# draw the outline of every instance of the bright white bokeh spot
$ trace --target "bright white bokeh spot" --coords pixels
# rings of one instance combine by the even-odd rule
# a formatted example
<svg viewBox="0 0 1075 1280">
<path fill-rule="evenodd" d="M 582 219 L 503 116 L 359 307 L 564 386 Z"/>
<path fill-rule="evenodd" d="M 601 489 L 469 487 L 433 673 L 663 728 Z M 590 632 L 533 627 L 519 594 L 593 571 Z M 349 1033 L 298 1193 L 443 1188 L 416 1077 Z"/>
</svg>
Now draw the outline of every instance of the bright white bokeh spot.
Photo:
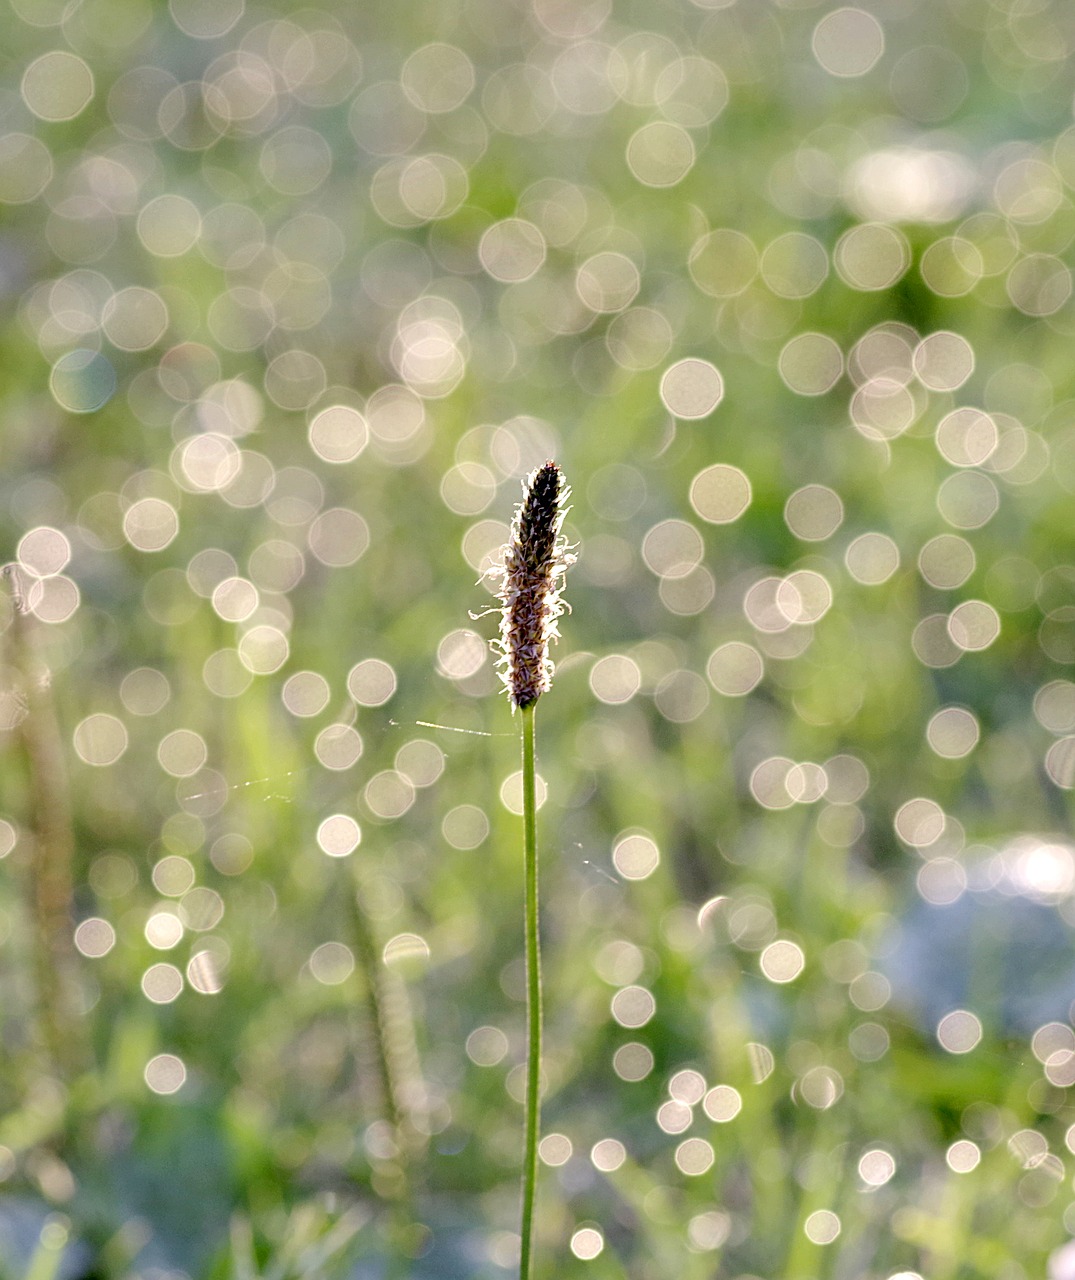
<svg viewBox="0 0 1075 1280">
<path fill-rule="evenodd" d="M 183 939 L 185 931 L 182 921 L 174 911 L 158 909 L 152 912 L 146 922 L 144 933 L 147 942 L 157 950 L 171 950 Z"/>
<path fill-rule="evenodd" d="M 969 342 L 960 335 L 949 331 L 938 331 L 924 337 L 914 350 L 913 363 L 915 374 L 926 389 L 937 391 L 954 391 L 964 384 L 974 371 L 975 361 L 974 351 Z"/>
<path fill-rule="evenodd" d="M 322 851 L 329 856 L 338 858 L 347 856 L 357 848 L 361 840 L 361 831 L 358 823 L 348 815 L 334 814 L 324 819 L 319 825 L 317 832 L 317 842 Z"/>
<path fill-rule="evenodd" d="M 605 1138 L 595 1143 L 590 1152 L 590 1158 L 595 1168 L 603 1172 L 612 1172 L 619 1168 L 625 1163 L 627 1156 L 626 1149 L 621 1141 L 613 1138 Z"/>
<path fill-rule="evenodd" d="M 717 368 L 709 362 L 698 358 L 688 358 L 679 361 L 669 367 L 662 376 L 660 384 L 660 397 L 669 413 L 679 419 L 694 420 L 706 417 L 718 406 L 724 396 L 724 385 L 722 376 Z"/>
<path fill-rule="evenodd" d="M 931 718 L 927 725 L 926 736 L 931 749 L 939 756 L 948 759 L 959 759 L 969 754 L 978 743 L 980 735 L 980 725 L 974 714 L 962 707 L 947 707 L 939 710 Z"/>
<path fill-rule="evenodd" d="M 143 972 L 141 985 L 143 992 L 150 1001 L 156 1004 L 168 1004 L 174 1002 L 182 992 L 184 985 L 182 972 L 170 963 L 160 962 L 150 966 Z"/>
<path fill-rule="evenodd" d="M 611 654 L 598 659 L 591 668 L 589 680 L 591 690 L 600 702 L 612 705 L 629 702 L 641 688 L 641 673 L 636 662 L 628 656 L 621 654 Z"/>
<path fill-rule="evenodd" d="M 670 1097 L 683 1104 L 692 1107 L 701 1101 L 706 1091 L 706 1082 L 701 1073 L 693 1069 L 688 1068 L 676 1072 L 668 1083 L 668 1090 Z"/>
<path fill-rule="evenodd" d="M 314 754 L 323 767 L 332 771 L 339 772 L 349 769 L 360 759 L 364 751 L 364 743 L 362 737 L 351 724 L 335 723 L 327 726 L 318 733 L 314 743 Z"/>
<path fill-rule="evenodd" d="M 804 1233 L 813 1243 L 820 1245 L 830 1244 L 836 1240 L 841 1231 L 841 1221 L 838 1215 L 828 1210 L 817 1210 L 808 1215 L 803 1227 Z"/>
<path fill-rule="evenodd" d="M 917 797 L 906 802 L 898 809 L 894 819 L 894 826 L 896 833 L 903 842 L 914 848 L 928 848 L 939 840 L 945 829 L 946 817 L 943 810 L 936 802 L 924 797 Z"/>
<path fill-rule="evenodd" d="M 956 1010 L 946 1015 L 939 1022 L 936 1033 L 938 1041 L 947 1052 L 954 1054 L 964 1054 L 970 1052 L 980 1043 L 983 1033 L 983 1027 L 977 1016 L 966 1010 Z"/>
<path fill-rule="evenodd" d="M 289 676 L 281 691 L 281 698 L 284 705 L 291 714 L 300 718 L 308 718 L 318 715 L 328 704 L 331 694 L 330 686 L 323 676 L 313 671 L 301 671 Z"/>
<path fill-rule="evenodd" d="M 586 1227 L 575 1231 L 570 1240 L 570 1247 L 572 1254 L 581 1260 L 591 1260 L 599 1256 L 604 1248 L 604 1239 L 602 1233 L 595 1228 Z"/>
<path fill-rule="evenodd" d="M 177 511 L 172 504 L 158 498 L 144 498 L 133 503 L 126 512 L 123 519 L 123 533 L 130 545 L 140 551 L 150 553 L 161 551 L 173 541 L 179 532 L 179 521 Z"/>
<path fill-rule="evenodd" d="M 358 705 L 370 707 L 381 706 L 391 698 L 397 688 L 397 679 L 395 671 L 388 663 L 378 659 L 365 659 L 354 666 L 349 673 L 347 679 L 348 692 Z"/>
<path fill-rule="evenodd" d="M 717 692 L 730 697 L 742 697 L 751 692 L 764 676 L 764 663 L 757 649 L 741 641 L 732 641 L 718 647 L 709 657 L 706 668 L 707 677 Z"/>
<path fill-rule="evenodd" d="M 833 254 L 837 272 L 849 287 L 864 292 L 875 292 L 889 288 L 904 274 L 911 262 L 911 250 L 906 237 L 898 229 L 883 223 L 872 222 L 855 225 L 840 237 Z"/>
<path fill-rule="evenodd" d="M 637 1082 L 648 1077 L 653 1069 L 655 1060 L 652 1052 L 647 1046 L 637 1042 L 632 1042 L 618 1048 L 613 1056 L 613 1068 L 617 1076 L 626 1082 Z"/>
<path fill-rule="evenodd" d="M 168 1095 L 176 1093 L 183 1085 L 187 1078 L 187 1068 L 180 1058 L 172 1054 L 159 1054 L 149 1061 L 144 1070 L 144 1079 L 151 1091 L 160 1095 Z"/>
<path fill-rule="evenodd" d="M 869 1150 L 863 1154 L 859 1161 L 858 1168 L 859 1176 L 868 1186 L 877 1187 L 884 1185 L 894 1176 L 896 1169 L 896 1162 L 889 1152 L 880 1148 Z"/>
<path fill-rule="evenodd" d="M 829 336 L 814 332 L 805 332 L 789 340 L 780 353 L 778 361 L 778 372 L 789 389 L 799 395 L 810 397 L 823 395 L 833 388 L 844 372 L 844 357 L 839 345 Z"/>
<path fill-rule="evenodd" d="M 718 1123 L 727 1123 L 736 1117 L 742 1109 L 742 1096 L 738 1090 L 728 1085 L 716 1085 L 703 1098 L 703 1109 L 709 1118 Z"/>
<path fill-rule="evenodd" d="M 614 845 L 612 853 L 612 860 L 616 869 L 623 878 L 629 880 L 643 880 L 652 874 L 660 863 L 660 852 L 654 840 L 647 833 L 637 832 L 621 836 Z"/>
<path fill-rule="evenodd" d="M 981 1160 L 981 1151 L 977 1144 L 963 1138 L 951 1144 L 946 1153 L 946 1162 L 952 1171 L 958 1173 L 969 1173 L 977 1167 Z"/>
<path fill-rule="evenodd" d="M 698 515 L 709 523 L 724 524 L 734 522 L 745 512 L 752 499 L 752 487 L 746 474 L 738 468 L 727 464 L 714 464 L 699 472 L 692 480 L 689 493 L 690 503 Z"/>
<path fill-rule="evenodd" d="M 171 776 L 179 778 L 193 776 L 204 766 L 208 757 L 208 747 L 203 737 L 193 730 L 177 729 L 164 736 L 158 744 L 157 757 L 162 769 Z"/>
<path fill-rule="evenodd" d="M 523 219 L 511 217 L 490 226 L 482 235 L 478 251 L 479 258 L 486 272 L 497 281 L 509 284 L 520 283 L 532 277 L 542 266 L 546 253 L 546 241 L 539 228 L 532 223 Z"/>
<path fill-rule="evenodd" d="M 344 405 L 334 405 L 320 410 L 309 424 L 308 439 L 312 450 L 323 462 L 339 465 L 353 461 L 359 457 L 369 442 L 369 428 L 365 418 L 356 408 Z"/>
<path fill-rule="evenodd" d="M 715 1154 L 713 1146 L 707 1140 L 695 1137 L 684 1140 L 675 1150 L 674 1160 L 681 1172 L 688 1176 L 700 1176 L 708 1172 L 715 1162 Z"/>
<path fill-rule="evenodd" d="M 801 947 L 788 940 L 778 940 L 769 944 L 763 951 L 760 958 L 760 966 L 763 973 L 770 981 L 779 984 L 784 984 L 792 981 L 800 975 L 805 966 L 805 956 Z"/>
<path fill-rule="evenodd" d="M 838 494 L 827 486 L 812 484 L 798 489 L 789 497 L 784 509 L 784 519 L 790 531 L 799 539 L 805 541 L 822 541 L 830 537 L 842 524 L 844 517 L 844 505 Z"/>
<path fill-rule="evenodd" d="M 949 636 L 958 649 L 968 652 L 976 652 L 988 648 L 1000 634 L 1001 624 L 998 612 L 992 605 L 980 600 L 969 600 L 957 605 L 949 616 L 947 627 Z"/>
<path fill-rule="evenodd" d="M 80 923 L 74 933 L 75 948 L 83 955 L 89 958 L 101 958 L 114 948 L 116 938 L 115 930 L 109 922 L 99 917 L 90 917 Z"/>
<path fill-rule="evenodd" d="M 42 526 L 25 533 L 16 545 L 16 558 L 20 566 L 34 577 L 45 578 L 61 573 L 71 559 L 71 545 L 67 537 L 59 530 L 46 526 Z"/>
<path fill-rule="evenodd" d="M 900 565 L 900 550 L 888 535 L 870 531 L 869 534 L 861 534 L 849 544 L 842 558 L 851 577 L 865 586 L 878 586 L 889 579 Z"/>
<path fill-rule="evenodd" d="M 646 1025 L 656 1013 L 656 1002 L 651 992 L 645 988 L 635 985 L 631 985 L 623 988 L 614 995 L 611 1002 L 611 1012 L 616 1022 L 626 1028 L 634 1029 Z"/>
</svg>

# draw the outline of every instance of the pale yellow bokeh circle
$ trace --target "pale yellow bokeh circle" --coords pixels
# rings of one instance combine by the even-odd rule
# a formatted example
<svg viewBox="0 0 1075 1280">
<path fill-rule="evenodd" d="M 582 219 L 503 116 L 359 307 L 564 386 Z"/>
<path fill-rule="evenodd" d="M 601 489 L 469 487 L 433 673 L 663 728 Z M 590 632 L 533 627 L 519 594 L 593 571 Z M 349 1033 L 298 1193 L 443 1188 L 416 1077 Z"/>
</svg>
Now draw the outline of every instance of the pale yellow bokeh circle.
<svg viewBox="0 0 1075 1280">
<path fill-rule="evenodd" d="M 88 106 L 93 97 L 95 88 L 93 74 L 87 62 L 76 54 L 66 50 L 54 50 L 43 54 L 33 61 L 24 72 L 21 84 L 22 97 L 30 111 L 40 119 L 50 122 L 58 122 L 73 119 Z"/>
</svg>

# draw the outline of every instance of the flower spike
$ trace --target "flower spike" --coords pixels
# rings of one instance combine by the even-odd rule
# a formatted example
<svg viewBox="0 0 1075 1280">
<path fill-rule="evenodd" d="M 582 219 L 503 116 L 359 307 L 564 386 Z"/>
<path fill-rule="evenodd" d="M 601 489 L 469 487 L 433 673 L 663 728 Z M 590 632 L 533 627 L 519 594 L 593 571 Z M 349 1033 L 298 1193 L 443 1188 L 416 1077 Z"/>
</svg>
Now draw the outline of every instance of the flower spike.
<svg viewBox="0 0 1075 1280">
<path fill-rule="evenodd" d="M 500 651 L 501 676 L 514 709 L 528 707 L 550 688 L 554 666 L 547 653 L 550 640 L 559 638 L 557 621 L 566 608 L 561 596 L 566 570 L 576 560 L 561 533 L 570 490 L 558 465 L 551 460 L 533 471 L 524 483 L 524 499 L 515 512 L 510 543 L 505 547 L 501 587 L 497 595 L 503 605 L 499 640 L 494 646 Z"/>
</svg>

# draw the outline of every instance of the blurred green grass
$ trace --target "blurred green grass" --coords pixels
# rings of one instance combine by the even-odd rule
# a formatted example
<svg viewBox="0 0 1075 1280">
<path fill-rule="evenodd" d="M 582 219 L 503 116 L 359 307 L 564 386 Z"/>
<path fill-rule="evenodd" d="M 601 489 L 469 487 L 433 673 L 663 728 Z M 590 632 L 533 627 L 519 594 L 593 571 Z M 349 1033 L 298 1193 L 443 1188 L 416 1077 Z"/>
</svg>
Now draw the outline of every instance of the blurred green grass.
<svg viewBox="0 0 1075 1280">
<path fill-rule="evenodd" d="M 555 686 L 538 713 L 548 1047 L 545 1130 L 565 1136 L 541 1172 L 538 1274 L 595 1277 L 1026 1277 L 1075 1229 L 1070 1191 L 1071 817 L 1072 397 L 1070 16 L 1062 5 L 726 4 L 405 7 L 398 11 L 6 0 L 1 132 L 0 532 L 32 605 L 32 655 L 18 654 L 6 596 L 0 702 L 2 1008 L 0 1274 L 5 1280 L 245 1280 L 249 1277 L 499 1276 L 513 1269 L 521 1144 L 520 823 L 501 796 L 519 749 L 483 640 L 496 630 L 480 571 L 503 537 L 527 470 L 555 454 L 575 489 L 568 530 L 579 545 Z M 42 796 L 69 796 L 75 845 L 69 930 L 42 943 L 32 904 Z M 404 1201 L 379 1072 L 370 983 L 386 985 L 408 1062 L 411 1204 Z M 51 1060 L 37 967 L 87 921 L 106 922 L 72 957 L 71 1068 Z M 746 474 L 752 499 L 737 520 L 708 521 L 691 499 L 694 478 L 718 462 Z M 805 393 L 781 359 L 791 340 L 812 332 L 833 340 L 844 372 Z M 821 574 L 832 606 L 804 626 L 797 602 L 743 608 L 755 583 Z M 687 416 L 664 375 L 686 358 L 719 368 L 724 398 L 699 418 Z M 988 411 L 996 447 L 954 462 L 936 428 L 957 405 Z M 65 775 L 40 776 L 26 756 L 33 688 L 58 721 Z M 823 538 L 802 537 L 787 499 L 810 484 L 839 496 L 843 519 Z M 825 264 L 820 278 L 787 288 L 764 251 L 789 232 Z M 725 693 L 712 654 L 731 641 L 751 646 L 765 676 L 741 697 Z M 945 706 L 971 711 L 979 737 L 960 757 L 932 749 L 926 727 Z M 870 531 L 892 539 L 901 563 L 883 582 L 851 569 L 846 548 Z M 974 355 L 965 381 L 929 373 L 920 341 L 951 330 Z M 960 651 L 949 616 L 964 601 L 988 603 L 1000 634 Z M 674 1097 L 684 1070 L 742 1104 L 727 1120 Z M 613 859 L 621 835 L 640 831 L 661 854 L 653 874 L 634 880 Z M 981 1019 L 981 1042 L 964 1055 L 941 1047 L 939 1018 L 962 1007 Z M 947 579 L 919 559 L 940 534 L 965 540 L 971 571 Z M 332 814 L 353 815 L 363 837 L 349 857 L 326 857 L 317 831 Z M 797 804 L 776 760 L 817 763 L 825 795 Z M 998 508 L 962 517 L 940 486 L 961 475 Z M 764 949 L 778 939 L 802 951 L 802 974 L 779 981 Z M 383 701 L 352 672 L 369 659 L 391 666 L 395 691 Z M 418 739 L 432 768 L 418 786 L 401 773 L 400 750 Z M 122 682 L 147 666 L 168 682 L 163 703 Z M 391 959 L 365 963 L 351 900 Z M 863 286 L 893 244 L 907 260 L 884 287 Z M 920 796 L 940 826 L 923 836 L 901 807 Z M 429 1229 L 412 1261 L 399 1245 L 408 1214 Z M 61 374 L 77 351 L 99 354 L 94 379 Z M 257 605 L 248 613 L 213 590 L 232 576 Z M 620 1002 L 642 992 L 654 1010 L 636 1026 Z M 653 158 L 637 132 L 662 121 L 667 129 Z M 866 230 L 871 252 L 852 260 L 846 233 Z M 695 160 L 663 183 L 686 138 Z M 627 259 L 639 288 L 613 296 Z M 945 276 L 942 251 L 971 266 Z"/>
</svg>

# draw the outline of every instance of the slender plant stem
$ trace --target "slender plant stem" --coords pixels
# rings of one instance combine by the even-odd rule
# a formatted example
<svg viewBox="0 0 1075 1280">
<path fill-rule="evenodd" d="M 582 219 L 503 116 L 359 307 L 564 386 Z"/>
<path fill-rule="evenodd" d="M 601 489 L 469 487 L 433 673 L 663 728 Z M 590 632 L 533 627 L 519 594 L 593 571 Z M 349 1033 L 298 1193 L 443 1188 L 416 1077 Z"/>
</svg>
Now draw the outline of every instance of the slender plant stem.
<svg viewBox="0 0 1075 1280">
<path fill-rule="evenodd" d="M 528 1035 L 525 1114 L 525 1145 L 523 1175 L 520 1280 L 529 1280 L 532 1272 L 534 1206 L 536 1197 L 537 1155 L 540 1124 L 540 1086 L 542 1014 L 538 904 L 538 866 L 536 828 L 536 812 L 534 703 L 521 709 L 522 762 L 524 833 L 525 920 Z"/>
<path fill-rule="evenodd" d="M 406 1139 L 404 1130 L 405 1114 L 401 1101 L 403 1072 L 399 1045 L 392 1040 L 391 1015 L 387 1007 L 390 998 L 379 973 L 380 958 L 377 951 L 372 924 L 361 901 L 360 888 L 351 890 L 348 897 L 351 910 L 353 933 L 366 985 L 366 1001 L 376 1058 L 377 1070 L 384 1108 L 402 1157 Z"/>
<path fill-rule="evenodd" d="M 63 745 L 46 668 L 34 655 L 33 621 L 24 604 L 18 578 L 10 573 L 13 611 L 9 639 L 9 657 L 20 678 L 26 711 L 18 726 L 27 765 L 29 815 L 34 841 L 30 867 L 32 909 L 35 925 L 35 959 L 42 1045 L 59 1077 L 69 1084 L 86 1065 L 88 1054 L 84 1021 L 76 1012 L 76 974 L 73 926 L 75 840 Z"/>
<path fill-rule="evenodd" d="M 386 1280 L 408 1275 L 412 1264 L 412 1252 L 417 1242 L 416 1196 L 412 1172 L 412 1160 L 416 1153 L 420 1136 L 411 1124 L 405 1098 L 417 1075 L 416 1058 L 410 1013 L 405 994 L 384 970 L 377 945 L 374 926 L 363 904 L 362 887 L 359 883 L 349 894 L 354 938 L 366 984 L 366 1000 L 386 1118 L 391 1126 L 397 1149 L 395 1194 L 392 1201 L 390 1227 L 393 1249 L 388 1259 Z"/>
</svg>

